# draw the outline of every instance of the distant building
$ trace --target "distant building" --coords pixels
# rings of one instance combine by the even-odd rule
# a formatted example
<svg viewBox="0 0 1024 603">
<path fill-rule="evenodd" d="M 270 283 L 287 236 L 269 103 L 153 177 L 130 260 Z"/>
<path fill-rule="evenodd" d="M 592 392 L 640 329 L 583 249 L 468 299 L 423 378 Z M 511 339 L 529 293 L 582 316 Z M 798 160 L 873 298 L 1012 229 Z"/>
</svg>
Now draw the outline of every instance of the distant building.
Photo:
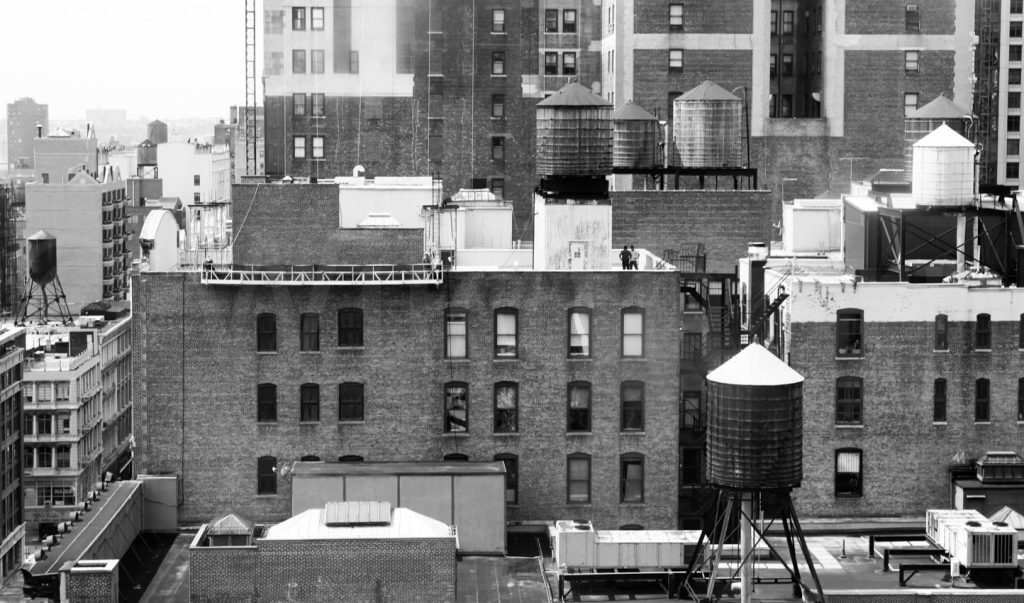
<svg viewBox="0 0 1024 603">
<path fill-rule="evenodd" d="M 20 169 L 30 168 L 34 167 L 33 150 L 33 140 L 49 132 L 48 105 L 36 103 L 33 99 L 25 97 L 7 105 L 7 152 L 8 164 L 11 168 Z"/>
<path fill-rule="evenodd" d="M 255 107 L 253 111 L 255 122 L 253 126 L 255 134 L 255 155 L 250 156 L 251 149 L 247 143 L 247 138 L 251 133 L 248 127 L 248 114 L 245 107 L 230 106 L 230 124 L 233 128 L 231 132 L 232 138 L 230 143 L 232 148 L 233 164 L 232 171 L 233 177 L 232 181 L 236 183 L 242 182 L 242 175 L 261 176 L 266 175 L 265 144 L 265 133 L 264 106 Z M 248 173 L 250 162 L 255 168 L 255 173 L 251 174 Z"/>
<path fill-rule="evenodd" d="M 2 391 L 0 398 L 0 460 L 0 492 L 4 492 L 0 500 L 0 578 L 5 582 L 20 569 L 23 557 L 25 536 L 22 465 L 23 425 L 22 394 L 22 381 L 25 340 L 25 329 L 8 326 L 0 332 L 0 384 Z"/>
<path fill-rule="evenodd" d="M 78 172 L 83 170 L 89 174 L 96 174 L 100 165 L 99 152 L 95 131 L 91 129 L 87 130 L 84 137 L 78 130 L 65 130 L 59 127 L 54 133 L 33 140 L 34 171 L 37 184 L 65 184 L 70 182 Z"/>
<path fill-rule="evenodd" d="M 1017 2 L 993 0 L 977 0 L 976 34 L 978 41 L 975 57 L 976 92 L 974 110 L 979 119 L 978 127 L 981 183 L 1017 189 L 1021 187 L 1020 115 L 1021 103 L 1021 56 L 1022 48 L 1021 29 L 1024 25 L 1024 8 Z"/>
<path fill-rule="evenodd" d="M 230 210 L 231 179 L 229 147 L 225 145 L 212 145 L 187 142 L 166 142 L 157 145 L 157 173 L 162 184 L 162 198 L 179 198 L 185 213 L 185 252 L 195 254 L 195 260 L 201 261 L 205 250 L 218 250 L 228 246 Z"/>
<path fill-rule="evenodd" d="M 131 476 L 129 447 L 132 429 L 131 317 L 125 303 L 96 315 L 82 316 L 71 326 L 33 325 L 26 328 L 26 359 L 22 384 L 25 413 L 24 421 L 25 519 L 44 533 L 53 532 L 55 523 L 66 520 L 67 515 L 108 472 L 117 477 Z"/>
<path fill-rule="evenodd" d="M 76 172 L 70 180 L 46 184 L 38 182 L 26 184 L 25 228 L 29 234 L 44 230 L 57 238 L 58 273 L 72 313 L 91 302 L 102 300 L 124 300 L 127 292 L 127 273 L 130 262 L 130 253 L 126 245 L 128 236 L 124 227 L 126 188 L 125 182 L 113 167 L 105 165 L 99 173 L 92 174 L 83 170 Z"/>
</svg>

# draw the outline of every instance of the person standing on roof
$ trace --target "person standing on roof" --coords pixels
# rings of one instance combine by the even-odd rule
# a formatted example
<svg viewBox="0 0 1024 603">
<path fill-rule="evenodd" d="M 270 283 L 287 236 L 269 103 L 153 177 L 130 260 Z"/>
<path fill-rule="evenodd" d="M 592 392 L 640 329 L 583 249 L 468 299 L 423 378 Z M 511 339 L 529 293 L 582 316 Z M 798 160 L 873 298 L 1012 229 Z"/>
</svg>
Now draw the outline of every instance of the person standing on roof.
<svg viewBox="0 0 1024 603">
<path fill-rule="evenodd" d="M 630 244 L 630 254 L 629 269 L 638 270 L 639 261 L 640 257 L 640 253 L 636 251 L 634 246 Z"/>
<path fill-rule="evenodd" d="M 631 256 L 628 246 L 624 245 L 622 250 L 619 254 L 619 258 L 622 264 L 622 269 L 627 270 L 630 268 Z"/>
</svg>

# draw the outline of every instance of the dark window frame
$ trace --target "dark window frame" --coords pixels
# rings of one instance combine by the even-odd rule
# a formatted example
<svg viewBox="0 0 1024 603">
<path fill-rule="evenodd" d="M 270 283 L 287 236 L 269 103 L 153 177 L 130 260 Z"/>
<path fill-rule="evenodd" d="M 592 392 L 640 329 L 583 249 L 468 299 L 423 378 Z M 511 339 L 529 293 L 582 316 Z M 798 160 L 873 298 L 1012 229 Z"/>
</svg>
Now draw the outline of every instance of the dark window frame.
<svg viewBox="0 0 1024 603">
<path fill-rule="evenodd" d="M 519 314 L 517 309 L 512 307 L 502 307 L 494 310 L 493 318 L 494 338 L 494 358 L 500 358 L 511 359 L 518 358 L 519 326 Z M 513 329 L 511 334 L 507 333 L 499 332 L 499 327 L 500 323 L 499 316 L 511 316 L 513 323 Z M 511 337 L 511 344 L 508 343 L 508 337 Z"/>
<path fill-rule="evenodd" d="M 863 414 L 864 402 L 863 379 L 858 376 L 841 376 L 836 379 L 835 386 L 835 425 L 863 425 Z"/>
<path fill-rule="evenodd" d="M 256 352 L 277 352 L 277 341 L 276 314 L 272 313 L 258 313 L 256 319 Z"/>
<path fill-rule="evenodd" d="M 558 52 L 554 51 L 547 51 L 543 53 L 544 65 L 543 67 L 544 71 L 544 75 L 551 76 L 558 75 Z"/>
<path fill-rule="evenodd" d="M 302 352 L 320 352 L 320 317 L 319 313 L 311 312 L 304 312 L 300 314 L 300 335 L 299 350 Z"/>
<path fill-rule="evenodd" d="M 573 307 L 568 310 L 567 317 L 567 356 L 570 358 L 591 358 L 593 351 L 593 313 L 591 308 L 581 307 Z M 586 316 L 586 325 L 587 329 L 586 333 L 577 333 L 576 336 L 581 338 L 580 343 L 585 343 L 585 346 L 574 346 L 586 351 L 573 352 L 573 334 L 574 323 L 573 319 L 574 315 Z"/>
<path fill-rule="evenodd" d="M 1019 378 L 1017 388 L 1017 422 L 1024 422 L 1024 378 Z"/>
<path fill-rule="evenodd" d="M 592 429 L 592 423 L 593 391 L 591 383 L 587 381 L 573 381 L 568 383 L 567 388 L 566 411 L 566 433 L 590 433 Z M 573 395 L 574 391 L 586 391 L 586 407 L 573 407 L 574 399 Z"/>
<path fill-rule="evenodd" d="M 365 384 L 358 382 L 344 382 L 339 384 L 338 389 L 338 418 L 339 422 L 365 422 Z"/>
<path fill-rule="evenodd" d="M 505 56 L 505 51 L 493 51 L 491 59 L 491 75 L 506 75 Z"/>
<path fill-rule="evenodd" d="M 296 117 L 301 117 L 306 115 L 306 93 L 297 92 L 292 94 L 292 115 Z"/>
<path fill-rule="evenodd" d="M 559 13 L 558 9 L 545 9 L 544 16 L 544 33 L 559 33 Z"/>
<path fill-rule="evenodd" d="M 920 51 L 916 50 L 907 50 L 905 53 L 905 73 L 920 73 Z"/>
<path fill-rule="evenodd" d="M 863 461 L 863 450 L 856 448 L 840 448 L 835 451 L 834 470 L 834 483 L 835 489 L 834 494 L 836 498 L 863 498 L 863 476 L 864 472 Z M 840 467 L 839 464 L 841 456 L 845 454 L 856 454 L 857 460 L 857 472 L 839 472 Z"/>
<path fill-rule="evenodd" d="M 262 383 L 257 385 L 257 423 L 277 423 L 277 388 L 276 384 L 270 383 Z"/>
<path fill-rule="evenodd" d="M 506 33 L 505 22 L 505 9 L 492 9 L 491 14 L 491 33 Z M 500 14 L 500 20 L 498 17 Z"/>
<path fill-rule="evenodd" d="M 562 33 L 577 33 L 577 17 L 578 15 L 576 9 L 562 9 Z"/>
<path fill-rule="evenodd" d="M 671 48 L 668 51 L 668 68 L 669 72 L 682 72 L 684 68 L 684 56 L 683 49 Z"/>
<path fill-rule="evenodd" d="M 320 420 L 320 389 L 319 384 L 313 383 L 304 383 L 300 385 L 300 408 L 299 419 L 301 423 L 318 423 Z"/>
<path fill-rule="evenodd" d="M 566 468 L 566 500 L 568 505 L 591 504 L 592 498 L 592 477 L 593 473 L 592 458 L 590 454 L 576 452 L 567 455 Z M 586 475 L 574 478 L 572 469 L 573 465 L 573 461 L 582 461 L 586 463 Z M 585 496 L 577 496 L 574 500 L 573 493 L 573 483 L 578 483 L 585 484 Z"/>
<path fill-rule="evenodd" d="M 646 336 L 646 318 L 644 308 L 636 306 L 630 306 L 621 310 L 620 315 L 620 355 L 624 358 L 644 358 L 646 350 L 645 342 Z M 640 319 L 640 333 L 626 333 L 626 315 L 639 315 Z M 627 337 L 635 338 L 639 336 L 640 348 L 639 354 L 626 354 L 627 341 Z"/>
<path fill-rule="evenodd" d="M 562 75 L 577 75 L 577 56 L 575 51 L 569 51 L 567 52 L 562 52 Z M 566 60 L 571 58 L 571 62 Z"/>
<path fill-rule="evenodd" d="M 493 393 L 493 432 L 496 434 L 510 434 L 519 433 L 519 388 L 518 383 L 510 381 L 501 381 L 494 384 Z M 512 404 L 512 408 L 502 408 L 498 406 L 501 401 L 499 394 L 502 390 L 512 392 L 512 396 L 511 400 Z"/>
<path fill-rule="evenodd" d="M 684 16 L 685 12 L 683 3 L 674 2 L 669 4 L 669 32 L 676 32 L 683 31 L 684 27 Z M 678 14 L 674 14 L 678 10 Z"/>
<path fill-rule="evenodd" d="M 933 423 L 946 423 L 948 418 L 947 416 L 948 406 L 948 381 L 944 378 L 936 378 L 933 384 Z"/>
<path fill-rule="evenodd" d="M 625 504 L 643 504 L 645 501 L 645 478 L 644 455 L 640 453 L 631 452 L 620 455 L 619 460 L 620 479 L 619 502 Z M 640 473 L 639 478 L 639 490 L 638 495 L 634 494 L 630 495 L 630 479 L 628 476 L 628 465 L 638 465 Z"/>
<path fill-rule="evenodd" d="M 992 342 L 991 319 L 990 315 L 986 313 L 980 313 L 976 316 L 975 333 L 975 350 L 982 351 L 980 350 L 989 351 L 992 349 Z"/>
<path fill-rule="evenodd" d="M 680 402 L 681 410 L 680 424 L 683 429 L 700 430 L 703 426 L 703 418 L 702 414 L 703 404 L 703 396 L 701 390 L 687 390 L 683 392 Z M 695 400 L 695 405 L 690 403 Z"/>
<path fill-rule="evenodd" d="M 443 432 L 447 434 L 458 433 L 469 433 L 470 396 L 468 383 L 460 381 L 449 381 L 443 385 Z M 454 405 L 458 400 L 455 396 L 458 389 L 462 389 L 462 407 L 460 408 Z M 463 416 L 458 416 L 459 411 Z"/>
<path fill-rule="evenodd" d="M 337 322 L 338 336 L 337 347 L 344 348 L 359 348 L 364 347 L 364 337 L 363 314 L 362 309 L 349 307 L 350 308 L 340 308 L 337 312 Z"/>
<path fill-rule="evenodd" d="M 905 11 L 905 33 L 921 33 L 920 7 L 919 4 L 907 4 Z"/>
<path fill-rule="evenodd" d="M 795 15 L 794 11 L 788 10 L 784 10 L 782 13 L 782 35 L 793 35 L 795 28 Z"/>
<path fill-rule="evenodd" d="M 991 393 L 990 380 L 986 378 L 980 378 L 975 380 L 975 423 L 987 423 L 991 422 Z"/>
<path fill-rule="evenodd" d="M 852 308 L 845 308 L 836 311 L 836 356 L 842 358 L 852 358 L 863 357 L 864 344 L 863 339 L 863 310 Z"/>
<path fill-rule="evenodd" d="M 505 94 L 492 94 L 491 107 L 491 117 L 497 119 L 505 119 Z"/>
<path fill-rule="evenodd" d="M 277 495 L 277 460 L 275 456 L 258 456 L 257 463 L 257 495 Z"/>
<path fill-rule="evenodd" d="M 292 31 L 306 31 L 306 7 L 292 7 Z"/>
<path fill-rule="evenodd" d="M 645 383 L 637 380 L 630 380 L 620 383 L 620 432 L 643 432 L 645 428 Z M 635 389 L 640 393 L 637 399 L 627 399 L 627 390 Z"/>
<path fill-rule="evenodd" d="M 303 74 L 307 73 L 306 49 L 292 49 L 292 74 Z"/>
<path fill-rule="evenodd" d="M 469 336 L 469 313 L 468 309 L 457 307 L 453 307 L 445 309 L 444 320 L 444 357 L 447 359 L 461 359 L 470 357 Z M 461 338 L 463 343 L 463 353 L 460 355 L 453 355 L 453 338 Z M 452 325 L 462 322 L 464 328 L 461 335 L 452 331 Z M 461 321 L 452 320 L 459 316 L 463 317 Z"/>
<path fill-rule="evenodd" d="M 935 316 L 934 329 L 934 350 L 939 351 L 947 351 L 949 348 L 948 325 L 948 316 L 944 314 L 939 314 Z"/>
</svg>

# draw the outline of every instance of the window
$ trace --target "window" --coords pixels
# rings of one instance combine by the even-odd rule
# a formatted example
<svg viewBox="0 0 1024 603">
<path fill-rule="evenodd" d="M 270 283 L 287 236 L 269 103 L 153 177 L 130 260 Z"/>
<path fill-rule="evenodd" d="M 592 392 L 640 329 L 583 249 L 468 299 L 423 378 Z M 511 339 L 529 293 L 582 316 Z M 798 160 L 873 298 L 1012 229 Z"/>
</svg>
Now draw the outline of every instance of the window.
<svg viewBox="0 0 1024 603">
<path fill-rule="evenodd" d="M 975 348 L 978 350 L 987 350 L 991 349 L 991 332 L 990 315 L 983 313 L 977 315 L 976 322 L 976 337 Z"/>
<path fill-rule="evenodd" d="M 505 75 L 505 52 L 492 52 L 491 71 L 492 75 Z"/>
<path fill-rule="evenodd" d="M 567 456 L 567 503 L 572 504 L 585 504 L 590 503 L 591 497 L 590 491 L 591 481 L 591 456 L 583 453 L 574 453 Z"/>
<path fill-rule="evenodd" d="M 39 446 L 37 449 L 37 466 L 41 468 L 49 468 L 53 466 L 53 449 L 49 446 Z"/>
<path fill-rule="evenodd" d="M 945 423 L 947 420 L 947 381 L 942 378 L 934 380 L 933 391 L 933 422 L 938 423 Z"/>
<path fill-rule="evenodd" d="M 1020 132 L 1020 115 L 1008 115 L 1006 122 L 1006 128 L 1008 132 Z"/>
<path fill-rule="evenodd" d="M 702 396 L 701 391 L 685 391 L 682 396 L 681 421 L 682 428 L 694 430 L 700 429 L 702 425 L 701 406 Z"/>
<path fill-rule="evenodd" d="M 304 455 L 300 457 L 300 461 L 309 462 L 319 462 L 323 459 L 316 455 Z"/>
<path fill-rule="evenodd" d="M 494 433 L 518 433 L 518 385 L 511 382 L 501 382 L 494 385 Z"/>
<path fill-rule="evenodd" d="M 590 357 L 591 353 L 590 341 L 591 327 L 591 314 L 589 309 L 573 309 L 569 311 L 569 331 L 568 354 L 571 357 Z"/>
<path fill-rule="evenodd" d="M 918 93 L 904 93 L 904 113 L 905 117 L 911 116 L 918 108 Z"/>
<path fill-rule="evenodd" d="M 908 73 L 915 73 L 919 71 L 919 51 L 905 51 L 905 71 Z"/>
<path fill-rule="evenodd" d="M 468 431 L 468 384 L 461 382 L 451 382 L 444 385 L 444 433 L 464 433 Z"/>
<path fill-rule="evenodd" d="M 1015 179 L 1019 178 L 1019 162 L 1007 162 L 1006 165 L 1006 179 Z"/>
<path fill-rule="evenodd" d="M 197 192 L 196 191 L 193 195 L 193 199 L 195 203 L 199 203 L 201 199 L 201 193 Z M 196 218 L 198 219 L 200 214 L 197 210 L 196 214 Z"/>
<path fill-rule="evenodd" d="M 310 51 L 310 71 L 314 74 L 321 74 L 325 72 L 325 59 L 324 50 L 320 49 L 315 49 Z"/>
<path fill-rule="evenodd" d="M 988 379 L 976 379 L 975 386 L 975 422 L 979 422 L 986 423 L 990 421 L 990 384 Z"/>
<path fill-rule="evenodd" d="M 905 14 L 905 31 L 909 33 L 916 33 L 920 32 L 920 19 L 919 4 L 907 4 Z"/>
<path fill-rule="evenodd" d="M 642 454 L 634 453 L 628 453 L 620 456 L 620 503 L 644 503 L 644 458 Z"/>
<path fill-rule="evenodd" d="M 495 310 L 495 357 L 517 357 L 517 310 L 509 308 Z"/>
<path fill-rule="evenodd" d="M 1024 421 L 1024 378 L 1018 379 L 1017 406 L 1017 421 L 1019 422 Z"/>
<path fill-rule="evenodd" d="M 193 176 L 194 187 L 195 186 L 200 186 L 201 179 L 201 175 L 197 174 Z"/>
<path fill-rule="evenodd" d="M 256 326 L 257 337 L 256 346 L 257 352 L 272 352 L 276 351 L 276 315 L 271 313 L 262 313 L 257 315 Z"/>
<path fill-rule="evenodd" d="M 562 55 L 563 66 L 562 75 L 576 75 L 576 52 L 563 52 Z"/>
<path fill-rule="evenodd" d="M 669 49 L 669 71 L 682 71 L 683 67 L 683 53 L 682 49 Z"/>
<path fill-rule="evenodd" d="M 626 381 L 621 386 L 621 423 L 620 427 L 621 431 L 643 431 L 644 427 L 644 387 L 643 383 L 635 381 Z"/>
<path fill-rule="evenodd" d="M 300 317 L 300 351 L 320 351 L 319 314 L 315 313 L 302 313 Z"/>
<path fill-rule="evenodd" d="M 1008 70 L 1008 83 L 1013 85 L 1017 85 L 1021 84 L 1021 69 L 1017 68 L 1012 68 Z"/>
<path fill-rule="evenodd" d="M 350 50 L 349 57 L 349 72 L 354 74 L 359 73 L 359 50 Z"/>
<path fill-rule="evenodd" d="M 1022 37 L 1022 27 L 1024 27 L 1024 23 L 1020 21 L 1011 21 L 1010 24 L 1009 33 L 1010 37 L 1014 38 L 1018 38 Z"/>
<path fill-rule="evenodd" d="M 324 136 L 311 136 L 312 144 L 312 159 L 324 159 Z"/>
<path fill-rule="evenodd" d="M 770 54 L 770 76 L 773 78 L 777 76 L 777 54 Z"/>
<path fill-rule="evenodd" d="M 492 94 L 491 113 L 491 117 L 496 118 L 504 118 L 505 114 L 505 94 Z"/>
<path fill-rule="evenodd" d="M 491 181 L 490 189 L 493 194 L 500 199 L 504 199 L 504 194 L 505 182 L 504 178 L 492 178 Z"/>
<path fill-rule="evenodd" d="M 845 309 L 837 311 L 836 344 L 836 356 L 841 357 L 859 357 L 863 355 L 862 342 L 863 311 L 855 309 Z"/>
<path fill-rule="evenodd" d="M 491 159 L 497 161 L 504 161 L 504 136 L 491 136 Z"/>
<path fill-rule="evenodd" d="M 467 334 L 467 314 L 466 310 L 455 308 L 446 310 L 445 321 L 446 334 L 445 341 L 445 358 L 464 358 L 468 357 Z"/>
<path fill-rule="evenodd" d="M 836 380 L 836 425 L 859 425 L 863 423 L 862 416 L 863 402 L 862 381 L 861 377 L 841 377 Z"/>
<path fill-rule="evenodd" d="M 348 382 L 339 385 L 339 406 L 338 413 L 339 421 L 364 421 L 364 385 L 360 383 Z"/>
<path fill-rule="evenodd" d="M 292 49 L 292 72 L 296 74 L 302 74 L 306 73 L 306 51 L 303 49 Z"/>
<path fill-rule="evenodd" d="M 862 452 L 858 449 L 840 449 L 836 451 L 835 472 L 835 497 L 861 497 L 863 493 L 862 486 Z"/>
<path fill-rule="evenodd" d="M 277 490 L 276 463 L 276 458 L 272 456 L 263 456 L 258 459 L 257 475 L 258 479 L 257 484 L 257 494 L 261 495 L 276 494 Z"/>
<path fill-rule="evenodd" d="M 310 383 L 305 383 L 300 386 L 300 422 L 318 422 L 320 419 L 320 398 L 319 385 Z"/>
<path fill-rule="evenodd" d="M 557 52 L 544 52 L 544 75 L 558 75 L 558 56 Z"/>
<path fill-rule="evenodd" d="M 575 9 L 564 9 L 562 15 L 563 22 L 562 25 L 562 31 L 565 33 L 575 33 L 577 30 L 577 13 Z"/>
<path fill-rule="evenodd" d="M 493 460 L 503 462 L 505 467 L 505 502 L 508 504 L 517 504 L 518 500 L 518 459 L 516 455 L 512 454 L 496 454 Z"/>
<path fill-rule="evenodd" d="M 793 76 L 793 54 L 782 54 L 782 76 Z"/>
<path fill-rule="evenodd" d="M 794 27 L 794 11 L 783 11 L 783 16 L 782 31 L 783 35 L 792 35 Z"/>
<path fill-rule="evenodd" d="M 778 11 L 772 10 L 771 13 L 771 24 L 770 28 L 772 36 L 776 36 L 778 32 Z"/>
<path fill-rule="evenodd" d="M 783 94 L 785 95 L 781 95 L 780 105 L 780 109 L 781 117 L 792 117 L 792 95 L 788 94 Z"/>
<path fill-rule="evenodd" d="M 1009 61 L 1022 61 L 1022 45 L 1009 45 Z"/>
<path fill-rule="evenodd" d="M 315 117 L 321 117 L 325 116 L 325 97 L 324 93 L 313 93 L 311 96 L 311 115 Z"/>
<path fill-rule="evenodd" d="M 344 455 L 338 457 L 338 462 L 364 462 L 364 457 L 357 455 Z"/>
<path fill-rule="evenodd" d="M 324 7 L 310 7 L 310 30 L 324 30 Z"/>
<path fill-rule="evenodd" d="M 338 347 L 361 347 L 364 345 L 363 338 L 363 317 L 362 310 L 355 308 L 347 308 L 338 310 Z"/>
<path fill-rule="evenodd" d="M 1019 14 L 1024 12 L 1024 0 L 1010 0 L 1010 12 L 1013 14 Z"/>
<path fill-rule="evenodd" d="M 53 415 L 49 413 L 41 413 L 36 415 L 37 434 L 42 435 L 51 435 L 53 432 Z"/>
<path fill-rule="evenodd" d="M 948 317 L 944 314 L 940 314 L 935 316 L 934 333 L 934 350 L 948 350 Z"/>
<path fill-rule="evenodd" d="M 70 468 L 70 454 L 71 450 L 70 446 L 64 445 L 60 445 L 56 447 L 56 468 Z"/>
<path fill-rule="evenodd" d="M 448 453 L 443 456 L 443 460 L 446 461 L 465 462 L 469 461 L 469 455 L 462 453 Z"/>
<path fill-rule="evenodd" d="M 545 9 L 545 33 L 558 33 L 558 9 Z"/>
<path fill-rule="evenodd" d="M 701 448 L 683 448 L 681 451 L 681 459 L 680 480 L 683 485 L 697 485 L 702 483 L 704 450 Z"/>
<path fill-rule="evenodd" d="M 569 383 L 568 388 L 567 421 L 567 432 L 591 432 L 591 385 L 587 382 L 577 381 Z"/>
<path fill-rule="evenodd" d="M 23 435 L 32 435 L 34 432 L 34 415 L 30 414 L 25 414 L 24 417 Z"/>
<path fill-rule="evenodd" d="M 292 26 L 293 30 L 306 30 L 306 11 L 305 7 L 292 7 Z"/>
<path fill-rule="evenodd" d="M 669 31 L 682 31 L 684 23 L 683 22 L 683 4 L 677 3 L 669 4 Z"/>
<path fill-rule="evenodd" d="M 627 308 L 622 311 L 622 357 L 642 357 L 644 354 L 644 313 L 642 309 L 636 308 Z"/>
<path fill-rule="evenodd" d="M 306 140 L 304 136 L 293 136 L 293 157 L 297 159 L 301 159 L 306 157 Z"/>
<path fill-rule="evenodd" d="M 268 384 L 266 383 L 257 385 L 257 422 L 266 423 L 277 421 L 277 390 L 275 384 Z"/>
<path fill-rule="evenodd" d="M 304 93 L 294 93 L 292 100 L 292 112 L 293 116 L 304 116 L 306 113 L 306 102 Z"/>
<path fill-rule="evenodd" d="M 491 33 L 505 33 L 505 13 L 504 9 L 492 9 L 492 16 Z"/>
</svg>

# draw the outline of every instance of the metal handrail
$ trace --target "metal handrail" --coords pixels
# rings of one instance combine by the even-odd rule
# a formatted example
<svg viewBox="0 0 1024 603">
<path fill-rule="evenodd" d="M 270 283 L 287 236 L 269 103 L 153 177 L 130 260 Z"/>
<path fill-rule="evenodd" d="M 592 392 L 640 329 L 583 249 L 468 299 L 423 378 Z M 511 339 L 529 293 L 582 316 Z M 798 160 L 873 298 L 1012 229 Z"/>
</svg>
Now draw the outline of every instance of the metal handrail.
<svg viewBox="0 0 1024 603">
<path fill-rule="evenodd" d="M 443 281 L 443 269 L 441 265 L 417 264 L 328 265 L 304 265 L 282 266 L 254 265 L 226 265 L 204 264 L 201 270 L 201 281 L 205 284 L 297 284 L 306 285 L 339 284 L 435 284 Z"/>
</svg>

